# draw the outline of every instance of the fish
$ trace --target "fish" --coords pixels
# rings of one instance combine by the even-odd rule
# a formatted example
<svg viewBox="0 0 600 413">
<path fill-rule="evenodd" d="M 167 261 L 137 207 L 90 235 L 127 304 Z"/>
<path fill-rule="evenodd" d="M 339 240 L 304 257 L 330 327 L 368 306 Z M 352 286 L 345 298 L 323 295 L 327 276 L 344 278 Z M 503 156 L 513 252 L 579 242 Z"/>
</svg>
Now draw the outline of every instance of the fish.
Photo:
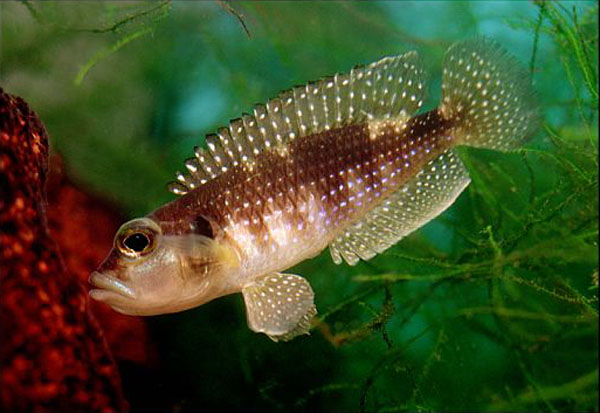
<svg viewBox="0 0 600 413">
<path fill-rule="evenodd" d="M 305 277 L 284 271 L 296 264 L 316 256 L 328 247 L 335 264 L 355 265 L 361 260 L 370 260 L 445 211 L 470 183 L 469 173 L 454 148 L 468 146 L 507 152 L 521 147 L 536 130 L 538 117 L 534 94 L 528 74 L 511 55 L 492 39 L 483 37 L 454 43 L 446 52 L 442 71 L 442 97 L 438 108 L 419 114 L 426 91 L 426 76 L 415 50 L 393 56 L 284 91 L 206 137 L 206 148 L 195 147 L 193 157 L 185 161 L 186 173 L 178 172 L 169 189 L 179 197 L 144 216 L 124 223 L 116 233 L 111 251 L 90 278 L 92 299 L 107 303 L 118 312 L 133 315 L 153 315 L 183 311 L 229 294 L 242 293 L 249 328 L 276 341 L 286 341 L 309 332 L 316 313 L 313 289 Z"/>
</svg>

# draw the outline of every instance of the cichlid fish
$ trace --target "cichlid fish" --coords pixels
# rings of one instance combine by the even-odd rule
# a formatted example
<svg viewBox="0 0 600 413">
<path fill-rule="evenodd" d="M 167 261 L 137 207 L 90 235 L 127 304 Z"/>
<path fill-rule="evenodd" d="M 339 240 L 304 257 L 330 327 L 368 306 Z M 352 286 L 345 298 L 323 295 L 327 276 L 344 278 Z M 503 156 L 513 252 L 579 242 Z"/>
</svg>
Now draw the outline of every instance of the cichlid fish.
<svg viewBox="0 0 600 413">
<path fill-rule="evenodd" d="M 443 98 L 439 108 L 417 115 L 425 93 L 424 75 L 415 52 L 391 57 L 282 92 L 279 96 L 253 108 L 253 114 L 244 114 L 205 139 L 209 150 L 195 148 L 195 157 L 186 161 L 187 175 L 179 173 L 169 189 L 181 196 L 144 217 L 127 222 L 117 232 L 111 252 L 89 280 L 94 286 L 89 295 L 126 314 L 147 315 L 175 312 L 198 306 L 223 295 L 242 292 L 250 329 L 267 334 L 273 340 L 288 340 L 309 330 L 311 318 L 316 314 L 313 291 L 306 278 L 281 272 L 329 247 L 333 262 L 354 265 L 361 259 L 369 260 L 440 214 L 453 203 L 470 181 L 468 172 L 452 148 L 463 145 L 507 151 L 518 147 L 535 130 L 537 116 L 527 75 L 512 57 L 490 39 L 476 39 L 455 44 L 446 52 L 442 84 Z"/>
</svg>

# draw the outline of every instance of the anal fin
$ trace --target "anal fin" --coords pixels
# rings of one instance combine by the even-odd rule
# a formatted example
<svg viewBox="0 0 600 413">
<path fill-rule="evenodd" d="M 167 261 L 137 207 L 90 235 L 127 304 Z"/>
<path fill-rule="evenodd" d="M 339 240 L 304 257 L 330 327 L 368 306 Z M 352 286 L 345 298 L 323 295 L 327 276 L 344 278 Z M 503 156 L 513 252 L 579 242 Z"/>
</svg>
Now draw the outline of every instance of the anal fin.
<svg viewBox="0 0 600 413">
<path fill-rule="evenodd" d="M 452 150 L 448 150 L 431 161 L 413 178 L 409 181 L 399 190 L 390 196 L 380 205 L 371 210 L 359 221 L 349 227 L 330 244 L 330 250 L 333 260 L 338 264 L 342 262 L 342 258 L 351 265 L 357 264 L 359 259 L 368 260 L 392 246 L 404 237 L 424 225 L 447 209 L 470 182 L 468 172 L 459 158 Z"/>
<path fill-rule="evenodd" d="M 287 341 L 299 335 L 308 334 L 311 320 L 317 313 L 314 303 L 314 293 L 307 280 L 299 276 L 291 274 L 273 273 L 253 281 L 242 289 L 244 300 L 246 305 L 248 325 L 251 330 L 267 334 L 273 341 Z"/>
</svg>

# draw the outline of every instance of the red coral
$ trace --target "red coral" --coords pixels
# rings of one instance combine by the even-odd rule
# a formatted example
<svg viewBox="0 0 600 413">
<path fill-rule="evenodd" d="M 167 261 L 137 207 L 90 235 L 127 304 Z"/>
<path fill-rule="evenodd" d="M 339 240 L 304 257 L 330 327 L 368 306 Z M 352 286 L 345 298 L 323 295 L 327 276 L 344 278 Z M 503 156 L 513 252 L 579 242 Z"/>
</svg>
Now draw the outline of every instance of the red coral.
<svg viewBox="0 0 600 413">
<path fill-rule="evenodd" d="M 80 281 L 66 271 L 55 242 L 49 235 L 46 222 L 44 187 L 47 173 L 48 151 L 47 135 L 40 121 L 23 100 L 6 94 L 0 88 L 0 161 L 2 197 L 0 201 L 0 229 L 2 240 L 0 251 L 2 265 L 0 291 L 0 319 L 2 326 L 2 339 L 0 355 L 2 365 L 0 398 L 3 411 L 25 410 L 30 411 L 122 411 L 128 408 L 122 392 L 119 376 L 100 329 L 88 311 L 87 294 Z"/>
</svg>

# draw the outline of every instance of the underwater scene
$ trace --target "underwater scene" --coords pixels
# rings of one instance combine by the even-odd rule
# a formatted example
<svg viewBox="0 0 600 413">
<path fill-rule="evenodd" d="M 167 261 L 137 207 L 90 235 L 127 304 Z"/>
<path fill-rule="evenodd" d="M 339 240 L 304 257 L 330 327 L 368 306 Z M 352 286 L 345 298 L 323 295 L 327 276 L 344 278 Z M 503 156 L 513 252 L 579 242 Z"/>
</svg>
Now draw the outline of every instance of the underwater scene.
<svg viewBox="0 0 600 413">
<path fill-rule="evenodd" d="M 144 412 L 249 411 L 388 412 L 407 411 L 598 411 L 598 1 L 411 1 L 331 2 L 253 1 L 132 1 L 40 2 L 24 0 L 0 3 L 0 124 L 1 162 L 0 231 L 1 411 L 118 411 Z"/>
</svg>

